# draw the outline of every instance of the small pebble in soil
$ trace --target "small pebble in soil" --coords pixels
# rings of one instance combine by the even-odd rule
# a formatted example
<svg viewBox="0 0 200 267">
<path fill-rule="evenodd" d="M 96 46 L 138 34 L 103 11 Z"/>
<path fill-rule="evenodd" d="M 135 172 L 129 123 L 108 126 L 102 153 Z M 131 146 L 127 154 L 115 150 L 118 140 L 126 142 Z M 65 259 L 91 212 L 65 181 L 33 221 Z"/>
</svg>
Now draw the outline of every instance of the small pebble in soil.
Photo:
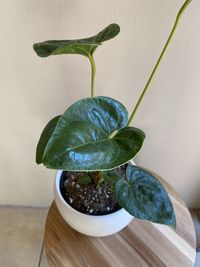
<svg viewBox="0 0 200 267">
<path fill-rule="evenodd" d="M 93 209 L 90 209 L 89 212 L 90 214 L 93 213 Z"/>
<path fill-rule="evenodd" d="M 73 199 L 71 198 L 69 198 L 70 203 L 73 203 Z"/>
<path fill-rule="evenodd" d="M 99 194 L 102 194 L 102 189 L 101 186 L 98 190 Z"/>
<path fill-rule="evenodd" d="M 64 171 L 62 175 L 61 182 L 61 191 L 62 195 L 66 202 L 70 205 L 75 209 L 85 214 L 96 215 L 103 215 L 111 213 L 120 209 L 121 208 L 118 203 L 116 199 L 115 194 L 112 190 L 112 188 L 107 185 L 103 183 L 97 185 L 92 181 L 96 180 L 92 178 L 90 183 L 86 185 L 79 184 L 78 179 L 80 176 L 85 175 L 85 172 L 73 172 Z M 126 179 L 126 170 L 127 164 L 122 166 L 115 169 L 116 172 L 124 179 Z M 89 172 L 90 177 L 94 177 L 98 172 Z"/>
</svg>

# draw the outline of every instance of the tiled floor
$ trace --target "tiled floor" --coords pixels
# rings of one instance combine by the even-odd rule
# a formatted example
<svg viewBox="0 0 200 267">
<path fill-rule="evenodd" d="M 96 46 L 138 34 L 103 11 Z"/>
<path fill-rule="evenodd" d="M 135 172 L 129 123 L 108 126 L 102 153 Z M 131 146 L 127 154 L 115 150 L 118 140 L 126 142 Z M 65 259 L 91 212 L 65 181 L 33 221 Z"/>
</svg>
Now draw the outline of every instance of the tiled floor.
<svg viewBox="0 0 200 267">
<path fill-rule="evenodd" d="M 48 267 L 47 260 L 43 251 L 43 239 L 44 227 L 48 208 L 34 208 L 12 207 L 0 206 L 0 267 Z M 197 254 L 196 262 L 194 267 L 200 267 L 200 251 Z M 197 227 L 200 227 L 199 223 Z M 193 216 L 195 219 L 195 214 Z"/>
<path fill-rule="evenodd" d="M 48 263 L 47 262 L 46 256 L 44 250 L 42 250 L 41 256 L 41 260 L 38 265 L 38 267 L 49 267 Z"/>
<path fill-rule="evenodd" d="M 24 208 L 10 207 L 0 206 L 0 267 L 38 267 L 39 265 L 41 251 L 42 247 L 44 228 L 45 218 L 46 220 L 47 209 L 43 208 Z M 44 257 L 40 265 L 42 267 L 47 267 L 46 262 Z"/>
</svg>

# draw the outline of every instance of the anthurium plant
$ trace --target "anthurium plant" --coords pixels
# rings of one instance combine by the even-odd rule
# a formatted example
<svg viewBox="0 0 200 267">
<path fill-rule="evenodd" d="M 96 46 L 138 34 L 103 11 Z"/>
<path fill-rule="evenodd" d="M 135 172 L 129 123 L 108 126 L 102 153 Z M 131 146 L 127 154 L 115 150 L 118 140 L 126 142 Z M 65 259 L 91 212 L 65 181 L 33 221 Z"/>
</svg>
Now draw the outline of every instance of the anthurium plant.
<svg viewBox="0 0 200 267">
<path fill-rule="evenodd" d="M 136 155 L 141 148 L 145 138 L 145 134 L 142 130 L 130 125 L 137 110 L 145 94 L 174 33 L 180 18 L 183 12 L 192 0 L 187 0 L 181 8 L 176 18 L 175 23 L 168 39 L 144 89 L 130 117 L 124 105 L 115 99 L 105 96 L 94 96 L 94 87 L 95 67 L 94 54 L 96 50 L 102 43 L 115 37 L 120 31 L 120 27 L 116 24 L 111 24 L 96 35 L 89 38 L 73 40 L 53 40 L 36 43 L 33 47 L 38 56 L 43 57 L 47 57 L 52 55 L 71 54 L 78 54 L 88 58 L 91 65 L 91 96 L 80 100 L 68 107 L 64 113 L 53 118 L 46 126 L 43 131 L 39 140 L 36 152 L 36 162 L 52 169 L 60 169 L 73 172 L 81 171 L 86 173 L 79 182 L 86 185 L 91 181 L 87 173 L 92 172 L 99 172 L 99 177 L 98 183 L 106 183 L 111 184 L 121 207 L 125 208 L 130 214 L 138 218 L 147 220 L 158 223 L 175 226 L 176 222 L 174 210 L 168 194 L 160 182 L 152 173 L 138 166 L 128 165 L 126 172 L 127 180 L 121 177 L 113 170 L 117 167 L 127 163 Z"/>
</svg>

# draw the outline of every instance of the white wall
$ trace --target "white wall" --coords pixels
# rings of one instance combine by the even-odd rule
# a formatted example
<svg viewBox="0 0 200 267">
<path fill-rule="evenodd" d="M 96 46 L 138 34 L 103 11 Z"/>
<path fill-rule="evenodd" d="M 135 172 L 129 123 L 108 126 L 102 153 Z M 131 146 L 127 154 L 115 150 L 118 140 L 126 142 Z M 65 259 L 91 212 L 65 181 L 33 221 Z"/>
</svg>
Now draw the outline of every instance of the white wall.
<svg viewBox="0 0 200 267">
<path fill-rule="evenodd" d="M 1 123 L 0 140 L 0 204 L 34 205 L 45 206 L 52 201 L 52 184 L 55 173 L 35 164 L 35 148 L 42 129 L 50 118 L 63 112 L 71 104 L 78 99 L 88 96 L 90 91 L 90 68 L 86 58 L 79 56 L 59 56 L 42 59 L 36 56 L 31 46 L 35 42 L 51 39 L 62 39 L 86 37 L 94 34 L 112 22 L 117 22 L 121 27 L 121 34 L 115 39 L 106 43 L 97 50 L 95 57 L 97 66 L 96 85 L 96 95 L 107 95 L 115 98 L 125 104 L 130 112 L 135 103 L 166 40 L 179 8 L 184 1 L 180 0 L 47 0 L 41 1 L 29 0 L 13 0 L 9 1 L 0 1 L 0 34 L 1 38 L 0 47 L 0 119 Z M 194 0 L 183 16 L 175 37 L 143 103 L 135 118 L 134 125 L 144 130 L 147 136 L 144 146 L 137 159 L 138 163 L 157 172 L 173 185 L 189 206 L 200 206 L 200 70 L 200 1 Z"/>
</svg>

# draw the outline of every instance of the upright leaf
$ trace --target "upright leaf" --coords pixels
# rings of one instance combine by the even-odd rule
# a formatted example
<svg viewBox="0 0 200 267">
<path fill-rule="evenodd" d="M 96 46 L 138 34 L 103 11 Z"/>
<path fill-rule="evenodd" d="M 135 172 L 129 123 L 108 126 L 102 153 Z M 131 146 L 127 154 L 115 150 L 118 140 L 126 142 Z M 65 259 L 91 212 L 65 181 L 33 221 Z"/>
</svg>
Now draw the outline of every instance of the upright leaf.
<svg viewBox="0 0 200 267">
<path fill-rule="evenodd" d="M 116 182 L 121 178 L 119 174 L 114 171 L 104 171 L 106 172 L 102 172 L 102 175 L 105 182 L 107 184 L 114 188 L 115 188 Z"/>
<path fill-rule="evenodd" d="M 166 191 L 162 185 L 157 178 L 147 171 L 139 167 L 135 166 L 128 166 L 127 173 L 128 181 L 121 179 L 117 182 L 115 187 L 117 199 L 121 206 L 127 210 L 130 214 L 137 218 L 152 221 L 152 222 L 176 226 L 176 220 L 172 204 L 170 199 Z"/>
<path fill-rule="evenodd" d="M 86 173 L 84 174 L 78 178 L 77 182 L 82 185 L 88 185 L 92 180 L 90 176 Z"/>
<path fill-rule="evenodd" d="M 119 33 L 120 29 L 119 25 L 113 23 L 108 26 L 96 35 L 88 38 L 73 40 L 51 40 L 38 43 L 34 44 L 33 47 L 38 56 L 43 57 L 47 57 L 51 55 L 68 54 L 78 54 L 89 57 L 88 56 L 93 54 L 96 48 L 103 42 L 113 38 Z"/>
<path fill-rule="evenodd" d="M 121 165 L 133 158 L 140 149 L 143 143 L 145 136 L 141 130 L 133 127 L 125 127 L 127 123 L 128 119 L 127 111 L 121 103 L 113 99 L 106 97 L 95 97 L 83 99 L 73 104 L 62 116 L 59 120 L 56 127 L 47 144 L 44 152 L 43 161 L 44 165 L 49 168 L 69 170 L 77 171 L 78 170 L 88 170 L 92 171 L 99 170 L 109 170 Z"/>
<path fill-rule="evenodd" d="M 98 96 L 100 97 L 86 98 L 82 99 L 70 106 L 62 116 L 57 129 L 65 127 L 69 124 L 73 122 L 77 122 L 81 121 L 84 122 L 88 122 L 96 126 L 103 131 L 109 135 L 116 130 L 117 130 L 126 126 L 128 118 L 128 113 L 125 107 L 118 101 L 108 97 Z"/>
</svg>

